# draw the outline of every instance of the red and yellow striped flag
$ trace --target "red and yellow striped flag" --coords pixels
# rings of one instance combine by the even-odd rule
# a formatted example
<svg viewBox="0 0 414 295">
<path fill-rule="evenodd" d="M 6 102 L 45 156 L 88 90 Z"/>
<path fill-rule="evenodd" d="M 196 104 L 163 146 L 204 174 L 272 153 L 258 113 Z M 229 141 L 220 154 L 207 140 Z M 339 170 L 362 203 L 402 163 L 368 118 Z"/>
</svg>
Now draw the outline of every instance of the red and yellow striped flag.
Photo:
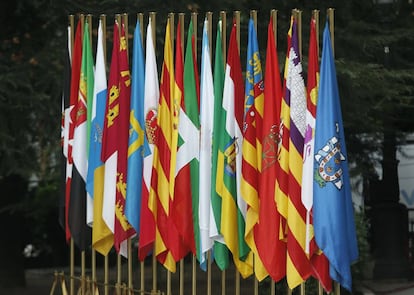
<svg viewBox="0 0 414 295">
<path fill-rule="evenodd" d="M 174 101 L 173 94 L 175 82 L 173 68 L 173 56 L 171 38 L 170 19 L 168 19 L 166 29 L 164 47 L 164 60 L 162 68 L 160 91 L 160 96 L 158 108 L 157 126 L 154 150 L 151 186 L 148 204 L 154 216 L 156 227 L 154 253 L 159 261 L 171 272 L 175 272 L 176 267 L 174 258 L 170 250 L 171 249 L 172 238 L 176 236 L 169 218 L 170 210 L 170 204 L 173 198 L 172 194 L 174 190 L 174 178 L 176 149 L 172 145 L 177 132 L 178 104 Z"/>
<path fill-rule="evenodd" d="M 258 193 L 259 187 L 259 174 L 261 170 L 261 162 L 262 144 L 259 134 L 262 128 L 263 110 L 264 97 L 263 92 L 263 83 L 262 70 L 255 26 L 252 18 L 250 18 L 249 25 L 245 88 L 245 109 L 243 129 L 242 158 L 241 194 L 247 205 L 246 218 L 245 239 L 254 254 L 254 269 L 256 277 L 259 281 L 263 280 L 268 274 L 263 265 L 257 250 L 255 234 L 255 228 L 259 220 L 259 197 Z"/>
<path fill-rule="evenodd" d="M 287 250 L 286 273 L 288 285 L 292 289 L 300 284 L 310 276 L 311 270 L 309 258 L 305 251 L 306 245 L 306 210 L 301 200 L 301 191 L 303 160 L 303 152 L 304 136 L 306 127 L 305 123 L 306 105 L 306 94 L 298 45 L 297 23 L 294 19 L 291 28 L 292 35 L 285 69 L 286 79 L 285 85 L 284 100 L 282 106 L 283 142 L 282 152 L 284 150 L 280 163 L 280 170 L 284 176 L 284 182 L 280 182 L 281 192 L 283 192 L 284 201 L 281 213 L 286 218 L 285 236 L 287 243 Z M 288 133 L 288 139 L 285 133 Z"/>
</svg>

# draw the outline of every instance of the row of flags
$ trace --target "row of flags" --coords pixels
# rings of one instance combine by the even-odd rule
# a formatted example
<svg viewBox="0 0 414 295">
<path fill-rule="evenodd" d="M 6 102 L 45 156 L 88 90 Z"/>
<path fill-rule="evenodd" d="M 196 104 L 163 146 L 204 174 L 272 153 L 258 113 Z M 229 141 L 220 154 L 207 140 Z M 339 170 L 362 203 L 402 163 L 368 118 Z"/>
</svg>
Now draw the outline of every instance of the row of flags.
<svg viewBox="0 0 414 295">
<path fill-rule="evenodd" d="M 232 25 L 227 60 L 223 58 L 221 20 L 218 24 L 213 66 L 206 19 L 203 28 L 200 73 L 197 63 L 193 25 L 190 20 L 185 50 L 181 47 L 183 37 L 178 23 L 174 50 L 170 18 L 166 23 L 162 71 L 159 79 L 150 21 L 147 28 L 145 50 L 138 20 L 133 39 L 131 73 L 129 62 L 127 35 L 124 24 L 115 21 L 113 29 L 113 46 L 108 80 L 106 72 L 102 23 L 99 23 L 95 66 L 92 59 L 90 24 L 78 22 L 73 49 L 68 45 L 67 68 L 62 101 L 62 141 L 65 164 L 64 224 L 67 241 L 71 238 L 82 251 L 91 246 L 104 256 L 114 247 L 119 254 L 127 256 L 126 241 L 137 236 L 138 256 L 141 261 L 151 254 L 170 271 L 175 272 L 177 262 L 189 254 L 196 256 L 202 269 L 206 269 L 209 251 L 220 269 L 225 270 L 231 258 L 243 278 L 254 274 L 259 281 L 269 276 L 276 282 L 285 277 L 291 290 L 312 276 L 316 277 L 328 292 L 332 289 L 332 279 L 351 291 L 352 283 L 350 266 L 358 257 L 347 157 L 335 68 L 328 22 L 323 33 L 323 46 L 320 71 L 315 20 L 311 19 L 307 79 L 306 87 L 299 48 L 297 22 L 292 16 L 288 36 L 288 45 L 282 82 L 280 72 L 272 21 L 269 22 L 266 55 L 266 66 L 263 73 L 254 21 L 249 19 L 246 67 L 243 75 L 236 35 L 236 22 Z"/>
</svg>

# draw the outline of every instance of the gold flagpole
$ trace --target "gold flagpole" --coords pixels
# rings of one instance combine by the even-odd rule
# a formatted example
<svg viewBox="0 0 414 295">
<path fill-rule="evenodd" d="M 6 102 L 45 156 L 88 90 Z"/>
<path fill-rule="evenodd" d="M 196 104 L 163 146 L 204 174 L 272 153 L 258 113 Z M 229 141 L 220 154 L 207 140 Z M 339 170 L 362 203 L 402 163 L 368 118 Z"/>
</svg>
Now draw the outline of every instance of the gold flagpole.
<svg viewBox="0 0 414 295">
<path fill-rule="evenodd" d="M 109 294 L 109 285 L 108 287 L 109 281 L 109 254 L 105 256 L 104 261 L 104 294 L 107 295 Z"/>
<path fill-rule="evenodd" d="M 145 48 L 144 45 L 145 44 L 144 41 L 144 24 L 143 26 L 144 21 L 144 17 L 143 13 L 137 13 L 137 21 L 138 19 L 140 24 L 141 40 L 142 45 L 143 43 L 143 48 Z"/>
<path fill-rule="evenodd" d="M 196 258 L 193 254 L 192 257 L 192 295 L 195 295 L 196 293 L 196 280 L 197 282 L 196 277 Z"/>
<path fill-rule="evenodd" d="M 220 11 L 221 27 L 222 45 L 222 53 L 224 65 L 224 70 L 226 66 L 226 58 L 227 60 L 226 51 L 227 42 L 226 33 L 226 26 L 227 28 L 226 19 L 226 12 L 224 11 Z"/>
<path fill-rule="evenodd" d="M 278 11 L 274 9 L 272 9 L 270 13 L 270 16 L 272 20 L 273 27 L 273 31 L 274 35 L 275 45 L 277 45 L 277 15 Z"/>
<path fill-rule="evenodd" d="M 180 28 L 179 28 L 181 36 L 181 42 L 180 47 L 181 45 L 181 50 L 184 56 L 184 47 L 185 49 L 184 40 L 185 40 L 184 36 L 185 24 L 184 26 L 185 20 L 185 13 L 179 13 L 178 16 L 179 21 L 180 25 Z"/>
<path fill-rule="evenodd" d="M 197 55 L 197 25 L 197 21 L 198 13 L 196 12 L 192 12 L 191 14 L 192 24 L 193 22 L 193 27 L 194 45 L 194 53 L 196 57 Z"/>
<path fill-rule="evenodd" d="M 333 56 L 335 55 L 334 52 L 335 54 L 334 47 L 335 49 L 334 42 L 334 8 L 328 8 L 327 13 L 329 20 L 330 31 L 331 39 L 332 50 Z"/>
<path fill-rule="evenodd" d="M 184 268 L 184 259 L 181 259 L 179 263 L 179 270 L 180 268 L 179 277 L 179 293 L 180 295 L 184 295 L 184 273 L 185 275 Z"/>
<path fill-rule="evenodd" d="M 210 50 L 209 55 L 210 53 L 210 60 L 212 60 L 212 17 L 213 13 L 209 11 L 209 12 L 206 13 L 207 24 L 207 28 L 208 42 Z"/>
<path fill-rule="evenodd" d="M 133 289 L 133 278 L 132 259 L 132 239 L 130 238 L 129 237 L 127 241 L 128 255 L 127 261 L 128 263 L 128 289 L 130 293 Z"/>
<path fill-rule="evenodd" d="M 240 11 L 234 11 L 234 16 L 236 24 L 236 36 L 237 44 L 239 53 L 240 55 Z"/>
<path fill-rule="evenodd" d="M 236 266 L 235 271 L 235 293 L 236 295 L 240 295 L 240 274 Z"/>
<path fill-rule="evenodd" d="M 319 57 L 319 10 L 314 9 L 312 13 L 313 17 L 313 18 L 315 21 L 315 29 L 316 41 L 317 53 L 318 59 Z"/>
<path fill-rule="evenodd" d="M 207 254 L 207 295 L 211 295 L 211 289 L 212 275 L 212 271 L 211 266 L 212 268 L 212 264 L 211 249 Z"/>
<path fill-rule="evenodd" d="M 70 240 L 70 295 L 74 295 L 75 282 L 74 281 L 74 259 L 75 261 L 74 254 L 74 241 L 72 237 Z"/>
<path fill-rule="evenodd" d="M 151 23 L 152 31 L 152 35 L 154 50 L 156 53 L 156 12 L 150 12 L 149 15 L 149 20 Z"/>
<path fill-rule="evenodd" d="M 155 254 L 153 252 L 152 259 L 152 292 L 150 293 L 155 294 L 157 293 L 157 263 Z"/>
</svg>

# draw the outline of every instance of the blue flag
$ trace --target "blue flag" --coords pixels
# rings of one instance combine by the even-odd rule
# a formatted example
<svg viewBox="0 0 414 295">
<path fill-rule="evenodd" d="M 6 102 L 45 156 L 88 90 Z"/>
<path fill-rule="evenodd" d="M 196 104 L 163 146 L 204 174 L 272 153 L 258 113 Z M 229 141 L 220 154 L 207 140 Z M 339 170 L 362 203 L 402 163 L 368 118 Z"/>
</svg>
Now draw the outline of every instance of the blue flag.
<svg viewBox="0 0 414 295">
<path fill-rule="evenodd" d="M 338 282 L 347 289 L 351 291 L 352 281 L 350 265 L 358 258 L 358 253 L 352 200 L 347 157 L 338 89 L 335 65 L 331 45 L 330 33 L 327 21 L 323 35 L 323 47 L 320 74 L 320 81 L 315 130 L 315 143 L 314 156 L 315 162 L 313 210 L 315 239 L 319 247 L 327 257 L 330 263 L 330 275 L 332 279 Z"/>
<path fill-rule="evenodd" d="M 131 101 L 130 106 L 130 123 L 128 151 L 127 185 L 125 207 L 125 214 L 129 222 L 138 233 L 139 231 L 139 226 L 141 206 L 142 184 L 142 179 L 144 147 L 144 86 L 145 66 L 140 27 L 139 21 L 137 21 L 134 36 L 132 70 Z"/>
</svg>

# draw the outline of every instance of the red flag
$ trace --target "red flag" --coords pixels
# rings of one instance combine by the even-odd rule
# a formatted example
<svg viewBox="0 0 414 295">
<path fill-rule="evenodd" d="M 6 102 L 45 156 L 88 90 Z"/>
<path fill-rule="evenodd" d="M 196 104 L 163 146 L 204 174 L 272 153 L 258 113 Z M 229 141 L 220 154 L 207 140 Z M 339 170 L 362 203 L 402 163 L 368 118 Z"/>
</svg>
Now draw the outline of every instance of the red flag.
<svg viewBox="0 0 414 295">
<path fill-rule="evenodd" d="M 280 125 L 280 112 L 282 96 L 282 92 L 279 67 L 272 22 L 270 21 L 268 27 L 268 39 L 266 57 L 266 62 L 264 86 L 264 102 L 263 125 L 261 132 L 262 152 L 262 169 L 259 182 L 259 196 L 260 200 L 259 215 L 259 221 L 255 228 L 255 238 L 258 251 L 264 265 L 269 274 L 274 281 L 278 281 L 284 277 L 286 273 L 286 245 L 284 241 L 280 240 L 281 221 L 281 217 L 276 207 L 275 200 L 275 189 L 277 172 L 279 168 L 278 161 L 279 151 L 281 142 Z"/>
<path fill-rule="evenodd" d="M 129 122 L 130 100 L 130 76 L 128 64 L 125 31 L 123 25 L 121 31 L 121 39 L 119 35 L 118 23 L 114 24 L 114 48 L 119 52 L 113 55 L 110 76 L 108 86 L 108 97 L 107 101 L 103 135 L 102 159 L 105 163 L 112 157 L 116 156 L 116 163 L 114 168 L 116 169 L 116 179 L 111 179 L 112 185 L 115 180 L 115 191 L 111 192 L 115 194 L 115 206 L 114 211 L 115 217 L 113 225 L 114 233 L 114 244 L 118 253 L 127 256 L 126 239 L 136 233 L 128 222 L 124 214 L 124 209 L 126 189 L 126 182 L 127 160 Z M 110 192 L 105 191 L 105 195 Z M 112 212 L 107 212 L 107 214 L 112 214 Z"/>
</svg>

